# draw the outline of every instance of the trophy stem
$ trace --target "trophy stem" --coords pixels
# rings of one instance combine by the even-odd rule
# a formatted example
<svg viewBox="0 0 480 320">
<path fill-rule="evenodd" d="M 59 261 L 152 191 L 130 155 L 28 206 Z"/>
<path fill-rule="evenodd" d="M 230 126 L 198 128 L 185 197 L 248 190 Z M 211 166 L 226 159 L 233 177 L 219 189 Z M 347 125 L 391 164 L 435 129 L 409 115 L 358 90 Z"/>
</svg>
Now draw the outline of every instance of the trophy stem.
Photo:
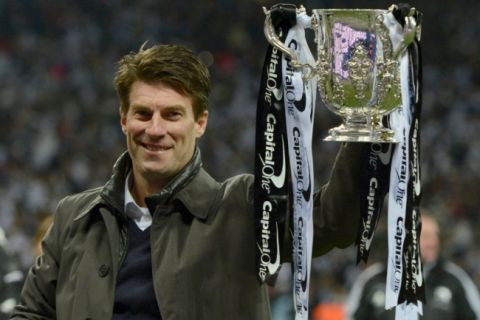
<svg viewBox="0 0 480 320">
<path fill-rule="evenodd" d="M 375 121 L 369 121 L 365 120 L 365 117 L 351 117 L 345 117 L 345 123 L 329 130 L 329 136 L 324 139 L 325 141 L 348 142 L 386 143 L 398 143 L 394 136 L 394 131 L 384 127 L 379 123 Z"/>
</svg>

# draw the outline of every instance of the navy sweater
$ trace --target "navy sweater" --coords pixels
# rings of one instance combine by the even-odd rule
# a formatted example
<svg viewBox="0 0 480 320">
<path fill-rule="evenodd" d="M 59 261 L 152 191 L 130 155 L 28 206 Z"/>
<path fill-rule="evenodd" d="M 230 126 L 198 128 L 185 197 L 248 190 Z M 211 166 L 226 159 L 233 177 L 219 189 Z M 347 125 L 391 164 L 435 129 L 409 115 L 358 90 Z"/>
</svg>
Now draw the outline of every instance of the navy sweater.
<svg viewBox="0 0 480 320">
<path fill-rule="evenodd" d="M 113 320 L 140 319 L 144 320 L 155 319 L 161 319 L 159 308 L 156 299 L 153 284 L 151 261 L 150 236 L 150 227 L 143 231 L 138 228 L 134 221 L 127 219 L 129 236 L 128 249 L 125 259 L 119 271 L 117 279 L 113 315 Z"/>
</svg>

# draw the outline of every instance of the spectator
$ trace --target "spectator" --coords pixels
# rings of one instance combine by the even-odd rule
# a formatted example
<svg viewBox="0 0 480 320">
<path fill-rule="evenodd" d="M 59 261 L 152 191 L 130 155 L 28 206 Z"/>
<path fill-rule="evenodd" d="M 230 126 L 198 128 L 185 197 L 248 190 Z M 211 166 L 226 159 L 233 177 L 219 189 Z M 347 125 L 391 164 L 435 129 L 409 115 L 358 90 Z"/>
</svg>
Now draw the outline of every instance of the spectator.
<svg viewBox="0 0 480 320">
<path fill-rule="evenodd" d="M 424 271 L 424 276 L 426 296 L 426 303 L 423 307 L 423 320 L 476 320 L 480 319 L 480 298 L 477 288 L 469 276 L 460 267 L 445 259 L 441 253 L 439 226 L 434 217 L 423 214 L 420 241 L 420 249 Z M 385 310 L 385 290 L 386 266 L 382 263 L 376 263 L 365 270 L 355 282 L 348 298 L 347 307 L 349 320 L 366 320 L 395 319 L 395 309 Z"/>
</svg>

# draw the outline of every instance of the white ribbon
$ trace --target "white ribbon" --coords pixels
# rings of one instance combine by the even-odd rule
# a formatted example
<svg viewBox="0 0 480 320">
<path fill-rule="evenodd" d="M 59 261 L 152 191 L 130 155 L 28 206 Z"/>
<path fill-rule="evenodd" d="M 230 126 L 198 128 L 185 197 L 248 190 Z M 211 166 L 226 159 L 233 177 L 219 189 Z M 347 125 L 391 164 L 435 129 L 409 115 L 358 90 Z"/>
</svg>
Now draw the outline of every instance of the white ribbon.
<svg viewBox="0 0 480 320">
<path fill-rule="evenodd" d="M 313 174 L 312 138 L 313 132 L 313 116 L 315 111 L 316 89 L 316 78 L 306 80 L 302 78 L 302 70 L 293 68 L 289 59 L 282 58 L 282 66 L 287 136 L 288 136 L 289 156 L 291 173 L 293 212 L 293 290 L 296 315 L 295 320 L 308 319 L 308 305 L 309 283 L 313 237 L 313 218 L 312 220 L 314 183 Z M 284 44 L 296 52 L 300 63 L 314 65 L 314 59 L 309 49 L 306 41 L 304 28 L 310 24 L 308 17 L 304 12 L 297 16 L 297 24 L 289 30 Z"/>
</svg>

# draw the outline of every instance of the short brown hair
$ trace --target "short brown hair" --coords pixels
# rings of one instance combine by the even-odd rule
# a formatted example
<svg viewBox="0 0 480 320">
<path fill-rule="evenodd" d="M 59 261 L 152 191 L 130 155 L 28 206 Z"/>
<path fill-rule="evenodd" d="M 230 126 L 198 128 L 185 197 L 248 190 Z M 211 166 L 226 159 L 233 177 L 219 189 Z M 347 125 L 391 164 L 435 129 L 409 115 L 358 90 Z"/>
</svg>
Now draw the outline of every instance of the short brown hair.
<svg viewBox="0 0 480 320">
<path fill-rule="evenodd" d="M 127 113 L 129 106 L 129 97 L 132 84 L 137 80 L 149 83 L 161 82 L 170 86 L 181 94 L 188 95 L 192 100 L 193 110 L 196 120 L 203 111 L 207 110 L 208 102 L 208 95 L 210 91 L 210 82 L 208 68 L 194 55 L 192 51 L 182 46 L 176 45 L 165 45 L 159 44 L 146 49 L 144 43 L 138 52 L 133 52 L 124 56 L 119 62 L 114 81 L 115 87 L 120 100 L 120 104 L 121 112 Z"/>
</svg>

